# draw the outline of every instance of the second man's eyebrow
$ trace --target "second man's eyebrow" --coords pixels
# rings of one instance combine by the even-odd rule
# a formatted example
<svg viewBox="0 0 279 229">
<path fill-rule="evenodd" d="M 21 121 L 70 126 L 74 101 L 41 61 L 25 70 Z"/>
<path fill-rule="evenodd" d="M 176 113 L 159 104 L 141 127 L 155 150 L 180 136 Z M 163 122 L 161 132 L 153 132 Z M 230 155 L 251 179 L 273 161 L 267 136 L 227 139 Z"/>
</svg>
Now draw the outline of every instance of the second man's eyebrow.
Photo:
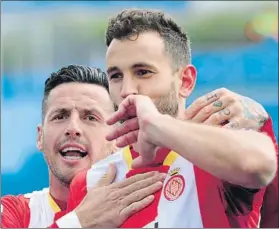
<svg viewBox="0 0 279 229">
<path fill-rule="evenodd" d="M 133 68 L 151 68 L 155 69 L 155 65 L 154 67 L 153 65 L 142 62 L 138 62 L 140 63 L 136 63 L 131 66 Z M 112 66 L 107 69 L 107 74 L 110 74 L 111 72 L 118 71 L 122 71 L 116 66 Z"/>
<path fill-rule="evenodd" d="M 94 113 L 102 115 L 100 111 L 98 109 L 94 108 L 87 108 L 82 110 L 85 112 L 83 113 L 90 114 Z"/>
<path fill-rule="evenodd" d="M 155 68 L 153 65 L 142 62 L 134 64 L 133 63 L 132 68 Z"/>
<path fill-rule="evenodd" d="M 114 66 L 110 67 L 107 69 L 107 74 L 108 74 L 114 71 L 120 71 L 120 69 L 118 67 Z"/>
<path fill-rule="evenodd" d="M 69 109 L 67 108 L 57 108 L 52 111 L 51 112 L 52 115 L 56 113 L 65 113 L 69 112 Z"/>
</svg>

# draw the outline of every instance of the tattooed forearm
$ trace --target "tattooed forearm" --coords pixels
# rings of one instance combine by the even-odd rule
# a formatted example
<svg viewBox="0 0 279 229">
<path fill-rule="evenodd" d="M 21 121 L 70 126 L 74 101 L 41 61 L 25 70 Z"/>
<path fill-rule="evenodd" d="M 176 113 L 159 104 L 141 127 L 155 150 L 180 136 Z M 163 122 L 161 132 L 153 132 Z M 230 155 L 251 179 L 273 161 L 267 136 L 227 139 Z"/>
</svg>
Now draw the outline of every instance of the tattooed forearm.
<svg viewBox="0 0 279 229">
<path fill-rule="evenodd" d="M 267 117 L 262 116 L 258 118 L 258 123 L 260 128 L 267 122 L 268 118 L 269 117 Z"/>
<path fill-rule="evenodd" d="M 257 124 L 258 129 L 262 127 L 266 122 L 268 119 L 268 115 L 267 113 L 262 106 L 254 101 L 247 97 L 241 97 L 240 101 L 243 107 L 243 115 L 245 119 L 250 120 L 254 120 Z"/>
</svg>

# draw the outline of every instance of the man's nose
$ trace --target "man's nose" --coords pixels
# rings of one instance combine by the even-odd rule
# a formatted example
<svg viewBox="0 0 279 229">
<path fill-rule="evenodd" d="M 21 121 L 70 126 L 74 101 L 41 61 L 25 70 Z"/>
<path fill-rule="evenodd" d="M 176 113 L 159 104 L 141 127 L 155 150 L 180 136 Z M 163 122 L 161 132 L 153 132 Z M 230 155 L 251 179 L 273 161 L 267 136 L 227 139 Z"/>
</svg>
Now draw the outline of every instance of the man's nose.
<svg viewBox="0 0 279 229">
<path fill-rule="evenodd" d="M 80 137 L 82 133 L 80 125 L 80 121 L 78 115 L 72 115 L 72 117 L 70 117 L 69 124 L 65 132 L 65 135 L 68 137 L 77 138 L 75 137 Z"/>
<path fill-rule="evenodd" d="M 124 77 L 122 85 L 121 92 L 120 94 L 123 99 L 130 95 L 134 95 L 138 94 L 138 86 L 136 82 L 137 81 L 130 77 Z"/>
</svg>

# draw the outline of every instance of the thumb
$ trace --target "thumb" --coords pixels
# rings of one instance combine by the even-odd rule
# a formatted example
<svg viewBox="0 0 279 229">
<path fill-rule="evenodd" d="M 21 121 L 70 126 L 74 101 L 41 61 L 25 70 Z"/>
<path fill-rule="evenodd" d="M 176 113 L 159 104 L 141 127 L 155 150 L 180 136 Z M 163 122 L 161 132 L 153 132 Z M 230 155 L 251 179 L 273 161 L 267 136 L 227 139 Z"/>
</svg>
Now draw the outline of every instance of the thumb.
<svg viewBox="0 0 279 229">
<path fill-rule="evenodd" d="M 132 163 L 131 167 L 134 169 L 147 166 L 150 164 L 151 164 L 151 162 L 144 159 L 145 158 L 140 155 L 132 161 Z"/>
<path fill-rule="evenodd" d="M 148 152 L 146 153 L 141 153 L 138 157 L 133 160 L 132 165 L 131 165 L 133 169 L 141 167 L 143 167 L 151 165 L 153 163 L 156 156 L 157 152 L 159 148 L 154 146 L 146 145 L 145 147 L 141 147 L 141 150 L 138 152 Z"/>
<path fill-rule="evenodd" d="M 101 187 L 111 184 L 114 180 L 116 176 L 117 170 L 115 165 L 114 164 L 110 164 L 107 171 L 103 176 L 98 182 L 96 186 L 99 187 Z"/>
<path fill-rule="evenodd" d="M 139 168 L 142 167 L 147 166 L 143 159 L 141 155 L 140 155 L 135 159 L 133 160 L 132 165 L 131 165 L 133 169 Z"/>
</svg>

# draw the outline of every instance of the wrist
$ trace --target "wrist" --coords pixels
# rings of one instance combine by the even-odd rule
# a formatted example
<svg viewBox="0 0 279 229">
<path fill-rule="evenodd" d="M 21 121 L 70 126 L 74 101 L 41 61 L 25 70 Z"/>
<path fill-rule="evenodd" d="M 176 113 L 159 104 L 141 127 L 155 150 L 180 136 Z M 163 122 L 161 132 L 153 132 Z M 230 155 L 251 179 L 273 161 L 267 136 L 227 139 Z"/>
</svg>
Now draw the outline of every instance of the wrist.
<svg viewBox="0 0 279 229">
<path fill-rule="evenodd" d="M 91 218 L 88 219 L 87 214 L 83 211 L 79 211 L 79 209 L 77 209 L 74 211 L 79 221 L 82 228 L 95 228 L 97 227 L 96 224 L 95 224 L 93 219 Z"/>
<path fill-rule="evenodd" d="M 156 114 L 158 115 L 151 116 L 145 124 L 144 132 L 145 132 L 148 137 L 148 141 L 153 144 L 159 147 L 166 147 L 165 144 L 164 140 L 162 139 L 162 135 L 165 130 L 166 127 L 170 121 L 170 120 L 174 119 L 170 116 L 165 114 Z"/>
</svg>

